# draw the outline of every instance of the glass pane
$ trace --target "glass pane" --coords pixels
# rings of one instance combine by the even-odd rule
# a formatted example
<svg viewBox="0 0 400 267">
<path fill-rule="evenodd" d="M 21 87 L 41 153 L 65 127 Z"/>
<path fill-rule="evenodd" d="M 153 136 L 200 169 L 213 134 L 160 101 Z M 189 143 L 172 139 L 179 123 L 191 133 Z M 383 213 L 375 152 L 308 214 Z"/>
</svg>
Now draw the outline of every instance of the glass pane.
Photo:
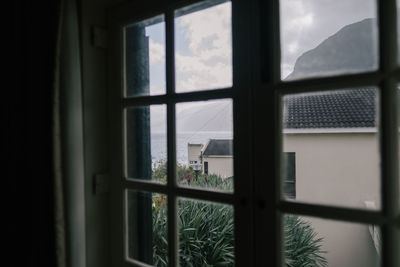
<svg viewBox="0 0 400 267">
<path fill-rule="evenodd" d="M 127 236 L 126 240 L 127 244 L 127 259 L 139 260 L 139 261 L 156 266 L 167 266 L 168 262 L 167 212 L 167 199 L 166 195 L 131 190 L 127 190 L 126 197 L 127 219 L 126 232 Z"/>
<path fill-rule="evenodd" d="M 336 74 L 362 72 L 376 70 L 378 66 L 378 44 L 377 39 L 378 35 L 376 15 L 377 11 L 376 0 L 280 0 L 281 41 L 281 77 L 284 81 L 316 76 L 324 76 Z"/>
<path fill-rule="evenodd" d="M 176 92 L 183 92 L 232 87 L 232 51 L 231 30 L 232 26 L 231 17 L 231 2 L 227 2 L 215 5 L 224 1 L 206 1 L 196 5 L 177 10 L 175 13 L 175 54 Z"/>
<path fill-rule="evenodd" d="M 379 266 L 380 253 L 381 249 L 381 236 L 379 227 L 372 225 L 367 225 L 337 221 L 292 215 L 285 215 L 283 220 L 284 228 L 284 254 L 286 266 L 329 266 L 352 267 L 356 266 L 371 267 Z"/>
<path fill-rule="evenodd" d="M 166 183 L 167 179 L 166 177 L 167 173 L 166 169 L 167 161 L 167 148 L 166 125 L 166 105 L 153 105 L 149 106 L 143 106 L 131 107 L 126 109 L 126 148 L 127 170 L 126 177 L 135 179 L 148 180 L 152 180 L 157 182 Z"/>
<path fill-rule="evenodd" d="M 165 39 L 165 27 L 164 16 L 161 15 L 156 17 L 139 22 L 125 27 L 125 96 L 130 97 L 132 96 L 165 94 L 166 88 L 166 78 Z"/>
<path fill-rule="evenodd" d="M 185 199 L 179 199 L 178 204 L 179 240 L 179 258 L 180 266 L 234 266 L 234 221 L 233 206 Z"/>
<path fill-rule="evenodd" d="M 355 89 L 287 95 L 283 99 L 283 150 L 282 183 L 294 182 L 295 184 L 290 191 L 283 190 L 284 196 L 296 201 L 328 205 L 380 209 L 380 164 L 378 144 L 377 114 L 378 108 L 378 90 L 371 88 L 362 89 Z M 294 197 L 290 194 L 294 190 Z"/>
<path fill-rule="evenodd" d="M 232 101 L 228 99 L 211 101 L 182 103 L 176 105 L 177 147 L 177 169 L 178 181 L 180 185 L 207 188 L 228 191 L 233 191 L 233 132 Z"/>
</svg>

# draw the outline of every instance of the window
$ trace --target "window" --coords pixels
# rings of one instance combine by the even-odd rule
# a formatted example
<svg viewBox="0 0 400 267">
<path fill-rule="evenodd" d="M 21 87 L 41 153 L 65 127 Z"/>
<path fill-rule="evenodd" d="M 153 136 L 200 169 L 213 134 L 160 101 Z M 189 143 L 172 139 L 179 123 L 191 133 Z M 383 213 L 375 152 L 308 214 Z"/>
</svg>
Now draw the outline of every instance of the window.
<svg viewBox="0 0 400 267">
<path fill-rule="evenodd" d="M 283 164 L 283 192 L 285 196 L 291 199 L 295 199 L 296 197 L 296 177 L 295 152 L 284 152 L 283 155 L 284 155 Z"/>
<path fill-rule="evenodd" d="M 348 69 L 345 62 L 335 69 L 326 68 L 303 55 L 298 61 L 304 66 L 285 80 L 289 63 L 286 52 L 296 49 L 296 42 L 291 43 L 279 34 L 289 25 L 295 33 L 297 25 L 306 25 L 314 18 L 306 13 L 307 5 L 299 1 L 282 0 L 278 1 L 171 1 L 156 5 L 152 3 L 128 3 L 110 10 L 110 136 L 110 152 L 111 172 L 110 193 L 112 266 L 141 266 L 148 264 L 175 266 L 193 260 L 185 240 L 193 240 L 189 230 L 182 234 L 184 210 L 205 210 L 211 214 L 218 210 L 224 213 L 216 227 L 228 222 L 229 256 L 226 261 L 237 266 L 283 266 L 290 237 L 290 224 L 329 225 L 329 229 L 344 229 L 348 232 L 368 232 L 369 226 L 380 228 L 382 247 L 375 236 L 356 241 L 361 244 L 368 243 L 384 267 L 399 264 L 399 237 L 398 134 L 396 93 L 398 75 L 396 43 L 396 9 L 393 1 L 370 1 L 366 4 L 375 18 L 354 26 L 369 29 L 373 37 L 365 42 L 369 61 Z M 221 172 L 220 179 L 230 186 L 218 188 L 197 184 L 204 174 L 184 167 L 185 162 L 189 164 L 203 163 L 203 173 L 212 176 L 216 161 L 226 163 L 228 171 Z M 211 132 L 210 124 L 227 131 L 199 140 L 190 139 L 192 134 L 200 129 Z M 290 17 L 290 4 L 305 14 L 302 19 L 289 24 L 284 19 Z M 369 150 L 351 148 L 362 135 L 372 144 Z M 227 153 L 206 154 L 210 144 L 214 144 L 217 152 L 219 143 L 227 143 Z M 361 196 L 366 187 L 362 175 L 368 169 L 370 191 L 359 198 L 353 198 L 355 192 Z M 376 200 L 373 210 L 365 206 L 370 197 Z M 221 31 L 225 29 L 224 38 L 204 33 Z M 361 116 L 358 107 L 369 107 L 366 116 Z M 194 152 L 193 157 L 186 156 L 189 143 Z M 307 59 L 317 63 L 310 70 L 304 70 L 310 65 Z M 333 141 L 338 135 L 341 142 L 339 147 Z M 328 7 L 343 4 L 333 0 Z M 323 9 L 313 10 L 323 18 Z M 371 164 L 367 164 L 364 156 L 372 158 Z M 326 142 L 331 142 L 330 150 L 326 150 Z M 340 156 L 347 153 L 350 160 Z M 203 226 L 207 220 L 198 219 Z"/>
</svg>

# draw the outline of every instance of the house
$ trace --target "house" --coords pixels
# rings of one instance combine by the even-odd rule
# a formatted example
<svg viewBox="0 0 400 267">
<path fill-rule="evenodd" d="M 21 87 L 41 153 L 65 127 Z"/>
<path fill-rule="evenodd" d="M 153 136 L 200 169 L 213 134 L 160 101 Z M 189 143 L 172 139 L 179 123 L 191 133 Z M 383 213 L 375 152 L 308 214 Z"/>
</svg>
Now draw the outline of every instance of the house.
<svg viewBox="0 0 400 267">
<path fill-rule="evenodd" d="M 188 144 L 188 156 L 189 166 L 193 167 L 197 164 L 201 164 L 201 170 L 203 174 L 215 174 L 223 178 L 228 178 L 233 176 L 233 140 L 229 139 L 209 139 L 204 145 L 198 144 Z"/>
<path fill-rule="evenodd" d="M 312 93 L 291 95 L 284 98 L 283 119 L 283 152 L 295 152 L 296 178 L 296 201 L 317 204 L 357 208 L 363 209 L 368 207 L 380 208 L 380 182 L 379 145 L 377 130 L 377 90 L 370 88 L 348 90 L 325 93 Z M 311 222 L 316 231 L 324 238 L 323 249 L 329 252 L 326 256 L 331 266 L 375 266 L 379 256 L 379 246 L 375 247 L 375 243 L 379 244 L 379 235 L 370 232 L 368 225 L 355 224 L 324 220 L 315 218 L 304 218 Z"/>
<path fill-rule="evenodd" d="M 201 152 L 203 145 L 204 144 L 194 144 L 188 143 L 188 160 L 189 166 L 195 169 L 196 168 L 195 165 L 201 165 L 202 161 L 201 160 Z"/>
<path fill-rule="evenodd" d="M 285 196 L 296 201 L 317 204 L 350 207 L 363 209 L 368 208 L 378 209 L 380 205 L 380 179 L 377 122 L 377 91 L 373 88 L 360 88 L 362 89 L 345 90 L 326 93 L 311 93 L 286 96 L 283 100 L 283 113 L 282 117 L 283 135 L 283 188 Z M 327 251 L 327 259 L 331 266 L 375 266 L 379 253 L 379 233 L 371 226 L 337 222 L 313 218 L 303 218 L 311 222 L 317 233 L 324 238 L 323 249 Z M 188 155 L 189 165 L 196 164 L 199 160 L 203 173 L 215 174 L 225 177 L 233 176 L 233 165 L 232 140 L 223 140 L 211 139 L 203 145 L 197 144 L 188 144 Z M 342 240 L 348 240 L 345 245 Z"/>
</svg>

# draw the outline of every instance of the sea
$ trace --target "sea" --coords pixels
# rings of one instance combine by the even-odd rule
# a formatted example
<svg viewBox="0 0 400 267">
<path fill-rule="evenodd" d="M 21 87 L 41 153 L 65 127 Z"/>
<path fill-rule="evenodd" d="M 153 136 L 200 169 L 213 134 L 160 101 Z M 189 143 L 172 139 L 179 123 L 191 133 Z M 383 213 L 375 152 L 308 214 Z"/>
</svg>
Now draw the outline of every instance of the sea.
<svg viewBox="0 0 400 267">
<path fill-rule="evenodd" d="M 211 131 L 202 131 L 200 132 L 177 132 L 177 137 L 176 141 L 177 145 L 176 155 L 178 164 L 183 165 L 188 165 L 188 148 L 187 150 L 188 143 L 195 144 L 204 144 L 210 139 L 233 139 L 233 132 Z M 152 132 L 151 135 L 151 153 L 153 166 L 157 164 L 162 161 L 166 161 L 167 157 L 167 137 L 165 132 Z"/>
</svg>

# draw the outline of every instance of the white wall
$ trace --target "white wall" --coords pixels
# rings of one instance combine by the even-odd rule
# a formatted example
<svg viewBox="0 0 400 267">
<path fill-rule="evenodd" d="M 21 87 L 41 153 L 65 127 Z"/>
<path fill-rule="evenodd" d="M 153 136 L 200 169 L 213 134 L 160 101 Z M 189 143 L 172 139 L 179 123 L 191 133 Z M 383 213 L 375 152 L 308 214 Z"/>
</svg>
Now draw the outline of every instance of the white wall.
<svg viewBox="0 0 400 267">
<path fill-rule="evenodd" d="M 313 227 L 320 237 L 324 237 L 322 249 L 328 252 L 324 256 L 327 258 L 329 267 L 378 267 L 379 258 L 377 255 L 375 248 L 368 230 L 368 226 L 360 224 L 329 220 L 308 217 L 302 219 L 311 223 Z"/>
<path fill-rule="evenodd" d="M 296 201 L 352 207 L 365 208 L 364 200 L 373 200 L 380 206 L 380 186 L 378 140 L 376 133 L 333 133 L 329 134 L 284 134 L 283 146 L 284 152 L 296 152 Z M 308 219 L 320 236 L 324 237 L 323 249 L 328 251 L 327 257 L 330 267 L 361 267 L 376 266 L 377 255 L 370 236 L 367 225 L 355 225 L 317 219 Z"/>
<path fill-rule="evenodd" d="M 215 174 L 220 176 L 223 178 L 227 178 L 233 176 L 233 157 L 219 157 L 213 156 L 215 157 L 203 157 L 203 174 L 204 172 L 204 162 L 208 162 L 208 173 L 211 174 Z"/>
<path fill-rule="evenodd" d="M 190 164 L 190 161 L 197 161 L 197 164 L 200 164 L 201 160 L 200 157 L 201 153 L 202 145 L 192 144 L 188 144 L 188 164 Z"/>
</svg>

